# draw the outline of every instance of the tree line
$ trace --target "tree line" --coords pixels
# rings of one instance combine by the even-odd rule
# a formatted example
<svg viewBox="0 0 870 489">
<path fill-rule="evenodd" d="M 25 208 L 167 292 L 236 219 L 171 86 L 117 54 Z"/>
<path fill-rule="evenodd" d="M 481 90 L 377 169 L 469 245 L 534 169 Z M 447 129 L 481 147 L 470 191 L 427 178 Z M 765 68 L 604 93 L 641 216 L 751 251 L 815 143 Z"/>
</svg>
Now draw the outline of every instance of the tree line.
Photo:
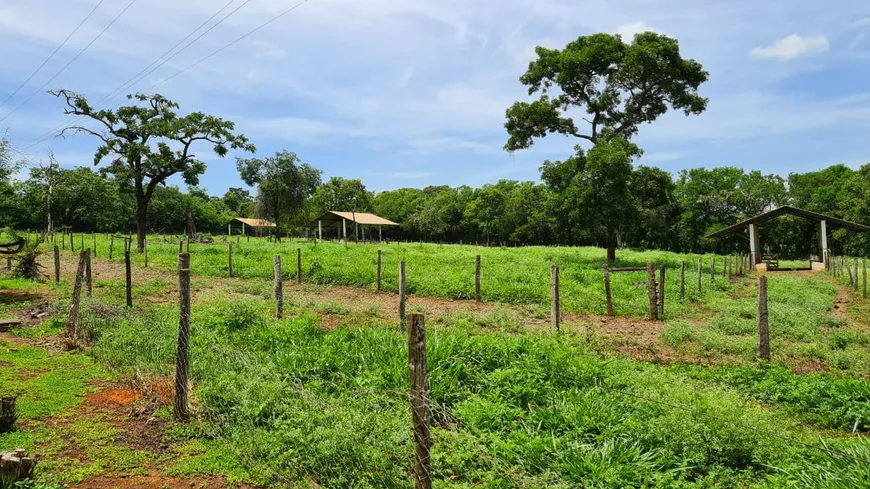
<svg viewBox="0 0 870 489">
<path fill-rule="evenodd" d="M 324 182 L 321 171 L 288 150 L 274 155 L 235 159 L 241 181 L 256 189 L 255 195 L 241 187 L 230 188 L 223 196 L 212 196 L 197 186 L 206 164 L 193 155 L 206 147 L 222 158 L 232 150 L 256 154 L 256 147 L 228 121 L 198 112 L 180 115 L 177 104 L 159 95 L 128 95 L 133 104 L 111 109 L 93 108 L 85 96 L 68 90 L 50 92 L 65 103 L 64 112 L 85 123 L 67 126 L 62 132 L 82 133 L 98 140 L 93 162 L 99 172 L 85 167 L 63 168 L 53 158 L 31 169 L 29 177 L 17 182 L 12 178 L 20 169 L 8 154 L 8 141 L 0 141 L 0 216 L 8 226 L 45 230 L 67 225 L 78 231 L 136 230 L 140 252 L 147 232 L 177 233 L 185 229 L 188 212 L 199 230 L 222 234 L 233 217 L 262 217 L 277 223 L 276 235 L 303 234 L 305 225 L 328 210 L 372 212 L 401 224 L 386 235 L 397 239 L 479 243 L 490 245 L 595 245 L 605 247 L 610 261 L 620 246 L 688 252 L 745 250 L 748 244 L 741 238 L 711 242 L 707 234 L 776 206 L 789 204 L 859 222 L 870 222 L 870 165 L 856 171 L 842 165 L 785 177 L 731 167 L 685 169 L 675 176 L 658 168 L 633 164 L 644 152 L 631 140 L 641 129 L 672 109 L 694 116 L 705 112 L 708 100 L 698 92 L 709 75 L 696 60 L 682 58 L 676 39 L 648 31 L 627 42 L 618 35 L 602 33 L 579 37 L 562 49 L 536 48 L 536 58 L 519 80 L 537 100 L 516 102 L 505 111 L 506 151 L 522 151 L 553 132 L 576 139 L 578 145 L 564 160 L 542 162 L 540 183 L 503 180 L 479 188 L 434 186 L 371 193 L 360 180 L 333 177 Z M 786 218 L 763 225 L 762 241 L 767 250 L 787 257 L 804 258 L 819 251 L 816 224 Z M 833 253 L 869 253 L 868 238 L 835 230 L 829 240 Z M 165 184 L 175 174 L 187 185 L 186 191 Z"/>
</svg>

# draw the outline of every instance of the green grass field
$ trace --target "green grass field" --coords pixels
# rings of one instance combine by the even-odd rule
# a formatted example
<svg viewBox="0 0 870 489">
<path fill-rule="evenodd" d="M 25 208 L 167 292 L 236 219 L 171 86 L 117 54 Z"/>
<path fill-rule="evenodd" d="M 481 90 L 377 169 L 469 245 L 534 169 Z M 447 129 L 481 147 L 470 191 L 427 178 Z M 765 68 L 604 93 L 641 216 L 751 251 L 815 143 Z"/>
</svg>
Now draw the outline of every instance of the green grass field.
<svg viewBox="0 0 870 489">
<path fill-rule="evenodd" d="M 413 295 L 467 299 L 473 292 L 474 255 L 482 255 L 484 300 L 509 303 L 483 311 L 427 312 L 429 381 L 433 413 L 432 464 L 437 488 L 577 487 L 741 488 L 870 487 L 870 408 L 868 304 L 852 296 L 846 311 L 834 311 L 838 282 L 826 274 L 768 274 L 773 362 L 764 365 L 755 361 L 756 277 L 710 279 L 710 257 L 704 257 L 703 293 L 696 293 L 697 276 L 687 272 L 687 298 L 679 300 L 679 265 L 684 260 L 696 271 L 697 256 L 621 250 L 617 266 L 643 266 L 649 261 L 668 265 L 666 317 L 655 343 L 641 347 L 678 355 L 672 362 L 640 361 L 612 346 L 625 341 L 596 330 L 597 318 L 578 317 L 558 334 L 525 325 L 546 310 L 550 262 L 561 265 L 563 307 L 573 312 L 603 314 L 602 250 L 591 248 L 492 248 L 409 244 L 368 245 L 250 240 L 234 246 L 234 268 L 244 279 L 225 281 L 226 244 L 191 244 L 194 295 L 191 364 L 196 422 L 169 425 L 163 434 L 173 455 L 166 471 L 180 476 L 214 475 L 261 487 L 412 487 L 413 443 L 408 396 L 407 345 L 391 310 L 362 298 L 352 303 L 332 299 L 329 283 L 373 289 L 378 248 L 383 250 L 385 272 L 405 258 Z M 172 378 L 178 319 L 177 305 L 163 298 L 175 288 L 173 273 L 153 275 L 134 287 L 135 311 L 123 310 L 124 283 L 114 279 L 97 280 L 94 298 L 82 307 L 87 349 L 69 358 L 45 357 L 36 351 L 0 352 L 0 362 L 31 371 L 59 370 L 75 381 L 44 400 L 37 385 L 13 372 L 0 374 L 0 389 L 23 395 L 26 418 L 37 427 L 0 437 L 0 451 L 20 441 L 60 459 L 47 464 L 41 478 L 47 482 L 67 482 L 54 435 L 38 423 L 76 404 L 88 376 L 107 370 L 117 377 Z M 288 285 L 285 320 L 272 318 L 271 256 L 279 251 L 295 274 L 295 248 L 302 248 L 305 286 Z M 646 313 L 645 272 L 614 274 L 613 287 L 617 314 L 640 317 Z M 178 245 L 151 240 L 148 265 L 159 270 L 174 270 Z M 69 283 L 28 287 L 52 294 L 55 311 L 64 311 L 69 295 Z M 24 338 L 57 335 L 63 322 L 54 319 L 17 333 Z M 131 465 L 106 459 L 102 465 L 92 463 L 103 454 L 94 450 L 84 460 L 104 473 Z M 0 281 L 0 293 L 23 286 L 20 280 Z M 385 289 L 396 289 L 395 273 L 385 273 Z M 134 253 L 134 276 L 142 272 L 143 257 Z M 100 240 L 97 253 L 103 261 L 108 253 Z M 66 249 L 66 267 L 74 260 Z"/>
</svg>

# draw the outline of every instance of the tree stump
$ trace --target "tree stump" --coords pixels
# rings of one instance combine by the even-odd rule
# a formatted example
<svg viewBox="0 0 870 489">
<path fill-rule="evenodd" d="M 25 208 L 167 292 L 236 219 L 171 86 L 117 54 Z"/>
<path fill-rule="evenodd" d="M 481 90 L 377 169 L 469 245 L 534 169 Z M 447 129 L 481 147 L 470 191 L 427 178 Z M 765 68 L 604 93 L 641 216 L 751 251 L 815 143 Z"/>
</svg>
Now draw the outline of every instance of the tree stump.
<svg viewBox="0 0 870 489">
<path fill-rule="evenodd" d="M 14 449 L 13 451 L 0 453 L 0 481 L 7 481 L 12 483 L 25 480 L 32 479 L 36 462 L 34 458 L 26 457 L 26 451 L 23 449 Z"/>
<path fill-rule="evenodd" d="M 2 433 L 10 430 L 17 419 L 16 397 L 0 397 L 0 433 Z"/>
</svg>

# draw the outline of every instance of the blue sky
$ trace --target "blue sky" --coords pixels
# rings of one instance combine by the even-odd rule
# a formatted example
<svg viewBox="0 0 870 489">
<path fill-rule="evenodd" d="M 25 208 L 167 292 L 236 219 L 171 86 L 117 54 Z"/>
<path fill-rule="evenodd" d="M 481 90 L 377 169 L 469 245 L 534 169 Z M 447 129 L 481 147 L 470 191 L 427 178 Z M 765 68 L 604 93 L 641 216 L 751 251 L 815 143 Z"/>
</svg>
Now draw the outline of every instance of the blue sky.
<svg viewBox="0 0 870 489">
<path fill-rule="evenodd" d="M 232 120 L 257 146 L 260 157 L 286 148 L 329 175 L 359 178 L 372 190 L 439 184 L 479 186 L 502 178 L 537 180 L 541 161 L 569 156 L 575 140 L 551 136 L 524 152 L 505 153 L 504 109 L 527 94 L 518 80 L 538 45 L 560 48 L 577 36 L 597 32 L 618 32 L 629 38 L 638 31 L 653 30 L 679 38 L 683 55 L 699 60 L 711 73 L 701 93 L 711 99 L 707 112 L 694 118 L 672 113 L 641 129 L 636 141 L 646 152 L 639 162 L 674 172 L 690 167 L 730 165 L 782 174 L 813 170 L 841 162 L 854 167 L 870 160 L 870 5 L 855 1 L 615 0 L 604 2 L 553 0 L 311 0 L 238 43 L 179 75 L 175 74 L 295 4 L 300 0 L 234 0 L 210 25 L 241 6 L 223 22 L 126 91 L 158 92 L 180 103 L 182 111 L 201 111 Z M 97 100 L 111 93 L 226 5 L 229 0 L 136 0 L 119 19 L 45 88 L 70 88 Z M 131 1 L 104 0 L 86 23 L 26 86 L 0 109 L 0 118 L 14 144 L 34 161 L 45 158 L 50 147 L 64 166 L 90 165 L 97 140 L 88 136 L 39 140 L 73 118 L 62 114 L 62 102 L 40 91 L 23 103 L 98 35 Z M 4 61 L 0 79 L 0 102 L 22 83 L 94 7 L 100 0 L 4 0 L 0 6 L 0 52 Z M 204 146 L 196 152 L 209 166 L 200 183 L 215 194 L 232 186 L 241 186 L 233 158 L 215 159 Z M 124 100 L 117 97 L 106 106 L 116 106 Z"/>
</svg>

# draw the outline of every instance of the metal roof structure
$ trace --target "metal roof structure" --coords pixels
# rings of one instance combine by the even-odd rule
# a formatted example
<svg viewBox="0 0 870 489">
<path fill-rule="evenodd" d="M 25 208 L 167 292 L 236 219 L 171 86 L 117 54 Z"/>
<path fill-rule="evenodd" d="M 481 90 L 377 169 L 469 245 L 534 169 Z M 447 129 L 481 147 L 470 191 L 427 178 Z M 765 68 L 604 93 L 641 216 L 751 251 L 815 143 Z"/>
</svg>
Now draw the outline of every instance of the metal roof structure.
<svg viewBox="0 0 870 489">
<path fill-rule="evenodd" d="M 357 212 L 329 211 L 311 222 L 310 226 L 317 226 L 318 221 L 332 222 L 345 220 L 350 222 L 354 222 L 358 224 L 369 225 L 398 226 L 399 224 L 371 213 Z"/>
<path fill-rule="evenodd" d="M 238 221 L 248 226 L 255 227 L 276 227 L 276 224 L 264 219 L 260 219 L 246 218 L 237 217 L 232 220 Z"/>
<path fill-rule="evenodd" d="M 779 217 L 785 215 L 794 215 L 805 219 L 819 221 L 826 221 L 828 226 L 837 226 L 860 232 L 870 232 L 870 227 L 823 214 L 802 209 L 786 205 L 750 218 L 705 236 L 709 238 L 722 238 L 734 235 L 739 235 L 752 224 L 759 224 Z"/>
</svg>

